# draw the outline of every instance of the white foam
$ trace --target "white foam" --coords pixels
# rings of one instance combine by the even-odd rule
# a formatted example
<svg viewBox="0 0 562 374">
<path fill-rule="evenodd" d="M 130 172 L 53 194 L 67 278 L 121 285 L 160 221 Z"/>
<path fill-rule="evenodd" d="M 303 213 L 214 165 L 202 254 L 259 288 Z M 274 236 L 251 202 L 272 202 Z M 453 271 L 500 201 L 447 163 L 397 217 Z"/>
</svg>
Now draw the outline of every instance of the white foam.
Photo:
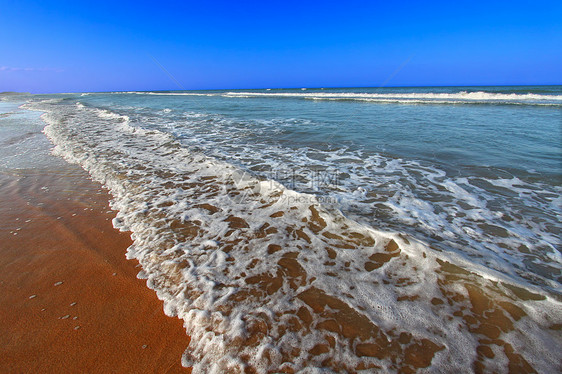
<svg viewBox="0 0 562 374">
<path fill-rule="evenodd" d="M 434 93 L 430 92 L 406 93 L 372 93 L 350 92 L 303 92 L 308 89 L 304 88 L 299 92 L 251 92 L 239 91 L 206 93 L 200 92 L 115 92 L 111 94 L 125 94 L 167 96 L 217 96 L 247 98 L 256 97 L 299 98 L 314 100 L 351 100 L 368 102 L 414 104 L 499 104 L 537 105 L 558 106 L 562 105 L 562 95 L 552 95 L 528 93 L 524 94 L 509 94 L 485 92 L 481 91 L 473 92 L 462 91 L 457 93 Z"/>
<path fill-rule="evenodd" d="M 192 341 L 182 360 L 185 365 L 194 365 L 194 372 L 220 372 L 241 370 L 249 363 L 261 373 L 279 369 L 282 350 L 297 346 L 301 348 L 291 364 L 295 371 L 310 372 L 306 365 L 320 365 L 322 358 L 309 358 L 306 353 L 325 338 L 327 331 L 315 328 L 281 333 L 288 323 L 282 316 L 301 307 L 310 308 L 297 296 L 312 286 L 338 298 L 353 310 L 358 311 L 384 331 L 405 331 L 420 339 L 425 338 L 445 347 L 436 354 L 428 372 L 463 370 L 472 364 L 478 342 L 453 315 L 455 305 L 432 306 L 431 299 L 442 297 L 437 259 L 448 261 L 492 280 L 508 281 L 538 291 L 528 285 L 471 261 L 463 252 L 444 253 L 432 250 L 424 243 L 396 232 L 382 231 L 344 216 L 337 208 L 321 205 L 315 195 L 294 191 L 277 182 L 260 178 L 218 158 L 201 154 L 183 146 L 170 134 L 154 129 L 142 128 L 129 117 L 81 105 L 52 105 L 41 103 L 33 107 L 49 112 L 42 117 L 48 124 L 44 131 L 56 146 L 55 153 L 79 164 L 108 188 L 114 197 L 110 205 L 118 213 L 113 222 L 116 228 L 132 232 L 133 243 L 126 256 L 138 259 L 143 268 L 140 275 L 165 303 L 165 312 L 183 319 Z M 411 178 L 402 160 L 384 160 L 373 156 L 365 161 L 366 166 L 385 165 L 397 175 L 385 176 L 380 182 L 390 184 L 398 195 L 387 203 L 427 229 L 441 232 L 454 226 L 411 192 L 399 190 L 396 178 Z M 545 326 L 560 319 L 562 309 L 557 301 L 548 299 L 520 304 L 530 316 L 523 321 L 525 330 L 536 339 L 527 347 L 518 335 L 511 338 L 521 346 L 520 352 L 530 362 L 535 357 L 548 357 L 539 367 L 548 368 L 556 365 L 551 343 L 553 338 L 543 333 Z M 231 296 L 249 288 L 247 280 L 266 274 L 274 276 L 280 259 L 294 252 L 310 283 L 292 289 L 285 281 L 277 292 L 232 303 Z M 392 360 L 357 356 L 352 343 L 339 337 L 337 359 L 347 364 L 374 363 L 391 372 Z M 235 343 L 247 335 L 248 321 L 262 318 L 275 322 L 256 346 L 240 346 Z M 486 204 L 469 191 L 465 180 L 445 182 L 451 197 L 470 203 L 481 216 Z M 384 253 L 384 247 L 392 238 L 401 248 L 400 256 L 373 271 L 365 271 L 365 263 L 371 254 Z M 357 245 L 352 249 L 338 248 L 342 241 L 321 233 L 344 236 L 354 233 L 374 241 L 374 245 Z M 440 171 L 411 164 L 433 184 L 446 176 Z M 349 185 L 354 201 L 370 198 L 369 192 Z M 318 233 L 307 223 L 315 220 L 313 210 L 326 224 Z M 310 162 L 305 149 L 291 159 Z M 417 295 L 417 301 L 396 302 L 400 296 Z M 278 251 L 269 254 L 267 247 L 272 243 L 281 245 Z M 466 296 L 466 290 L 458 283 L 450 288 Z M 264 224 L 277 230 L 262 237 Z M 328 248 L 337 249 L 337 259 L 328 257 Z M 502 256 L 495 256 L 496 267 L 502 268 Z M 229 220 L 232 216 L 241 220 L 233 227 Z M 322 321 L 314 316 L 313 326 Z M 339 195 L 345 200 L 347 191 Z M 303 234 L 293 234 L 299 228 Z"/>
<path fill-rule="evenodd" d="M 366 154 L 361 150 L 350 151 L 343 148 L 328 150 L 309 148 L 295 149 L 277 144 L 275 135 L 286 126 L 315 127 L 314 123 L 292 119 L 273 119 L 268 121 L 242 122 L 216 115 L 199 113 L 196 117 L 192 113 L 186 122 L 176 123 L 176 119 L 159 118 L 149 125 L 175 134 L 181 138 L 184 145 L 196 147 L 207 154 L 251 170 L 265 178 L 276 179 L 300 191 L 319 191 L 312 168 L 350 176 L 345 179 L 338 179 L 336 184 L 324 183 L 322 187 L 323 201 L 343 210 L 345 214 L 369 225 L 382 226 L 391 230 L 405 230 L 428 239 L 435 238 L 435 244 L 469 257 L 474 262 L 523 282 L 522 277 L 530 282 L 556 290 L 559 286 L 556 269 L 562 269 L 559 257 L 556 248 L 560 239 L 550 230 L 561 210 L 555 199 L 562 190 L 538 184 L 529 185 L 516 178 L 510 180 L 472 177 L 452 178 L 434 166 L 401 159 L 393 159 L 377 154 Z M 529 272 L 523 261 L 547 261 L 555 269 L 548 275 Z M 500 194 L 480 186 L 481 182 L 505 188 L 520 195 L 520 203 L 513 206 L 513 199 L 507 200 Z M 547 213 L 537 225 L 520 213 L 525 206 L 538 208 Z M 530 253 L 517 251 L 518 248 L 528 248 Z M 289 177 L 285 176 L 279 171 L 288 170 Z M 299 176 L 298 180 L 291 178 L 293 174 Z M 247 136 L 253 136 L 250 142 Z M 384 219 L 377 218 L 384 214 Z"/>
<path fill-rule="evenodd" d="M 122 91 L 124 92 L 111 92 L 110 94 L 122 95 L 125 94 L 132 95 L 130 94 L 139 95 L 143 95 L 164 96 L 218 96 L 221 94 L 213 93 L 208 93 L 186 92 L 164 92 L 142 91 L 126 91 L 128 92 Z"/>
<path fill-rule="evenodd" d="M 528 104 L 531 105 L 562 105 L 562 95 L 520 94 L 507 94 L 483 92 L 468 92 L 464 91 L 457 93 L 363 93 L 343 92 L 339 93 L 327 92 L 302 93 L 292 92 L 236 92 L 225 93 L 224 96 L 235 97 L 278 97 L 303 98 L 317 100 L 353 100 L 377 102 L 400 103 L 416 103 L 421 104 L 425 103 L 444 104 L 482 103 Z"/>
</svg>

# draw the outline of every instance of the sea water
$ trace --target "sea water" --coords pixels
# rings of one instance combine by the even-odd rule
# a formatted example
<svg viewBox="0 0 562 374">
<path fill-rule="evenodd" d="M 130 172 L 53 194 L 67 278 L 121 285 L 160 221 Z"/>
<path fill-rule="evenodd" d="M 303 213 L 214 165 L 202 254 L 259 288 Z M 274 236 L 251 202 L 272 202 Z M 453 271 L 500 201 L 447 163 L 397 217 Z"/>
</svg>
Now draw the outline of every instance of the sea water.
<svg viewBox="0 0 562 374">
<path fill-rule="evenodd" d="M 113 193 L 114 227 L 132 232 L 133 242 L 126 255 L 141 262 L 140 274 L 165 302 L 165 313 L 182 318 L 191 340 L 182 361 L 198 372 L 354 372 L 361 371 L 448 372 L 452 370 L 546 372 L 561 370 L 562 319 L 560 222 L 562 210 L 562 86 L 492 87 L 297 89 L 198 91 L 124 92 L 30 96 L 26 108 L 44 112 L 45 133 L 55 145 L 54 153 L 79 164 Z"/>
</svg>

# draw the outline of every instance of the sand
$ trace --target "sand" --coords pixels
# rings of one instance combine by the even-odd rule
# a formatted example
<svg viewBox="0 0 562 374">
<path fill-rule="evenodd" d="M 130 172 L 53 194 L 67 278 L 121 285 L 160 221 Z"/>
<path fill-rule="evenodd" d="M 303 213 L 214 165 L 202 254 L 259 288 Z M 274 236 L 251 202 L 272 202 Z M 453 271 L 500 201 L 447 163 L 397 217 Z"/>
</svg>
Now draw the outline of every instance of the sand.
<svg viewBox="0 0 562 374">
<path fill-rule="evenodd" d="M 161 302 L 153 291 L 147 288 L 144 280 L 137 279 L 138 263 L 125 259 L 125 252 L 131 241 L 128 233 L 120 233 L 112 227 L 111 220 L 115 215 L 108 206 L 109 195 L 98 183 L 91 181 L 83 170 L 71 164 L 54 170 L 40 169 L 1 171 L 0 179 L 0 373 L 38 372 L 49 373 L 82 372 L 185 373 L 190 371 L 181 367 L 181 356 L 189 342 L 181 320 L 164 316 Z"/>
</svg>

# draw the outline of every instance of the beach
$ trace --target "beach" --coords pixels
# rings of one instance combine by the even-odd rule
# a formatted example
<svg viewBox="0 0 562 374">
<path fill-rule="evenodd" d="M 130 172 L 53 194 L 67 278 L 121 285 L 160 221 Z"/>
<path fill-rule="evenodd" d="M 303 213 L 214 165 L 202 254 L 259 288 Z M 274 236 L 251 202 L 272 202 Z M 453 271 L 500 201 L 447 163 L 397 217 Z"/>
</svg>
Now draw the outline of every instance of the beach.
<svg viewBox="0 0 562 374">
<path fill-rule="evenodd" d="M 5 244 L 3 286 L 10 290 L 3 317 L 8 326 L 7 362 L 32 366 L 49 356 L 49 364 L 87 371 L 138 371 L 132 364 L 149 371 L 182 370 L 180 364 L 196 373 L 307 373 L 312 368 L 328 373 L 351 372 L 472 372 L 526 373 L 559 371 L 562 318 L 560 236 L 561 191 L 558 113 L 562 104 L 562 86 L 435 87 L 123 92 L 34 95 L 1 105 L 0 147 Z M 45 343 L 27 351 L 37 340 Z"/>
<path fill-rule="evenodd" d="M 181 355 L 190 342 L 181 321 L 164 315 L 162 304 L 154 292 L 146 287 L 146 281 L 137 279 L 138 262 L 125 259 L 126 248 L 131 244 L 130 233 L 116 231 L 110 221 L 116 215 L 108 206 L 110 196 L 99 183 L 93 182 L 81 168 L 49 155 L 47 142 L 43 134 L 23 124 L 25 138 L 13 131 L 11 137 L 2 139 L 4 150 L 19 145 L 12 155 L 4 155 L 0 179 L 0 336 L 0 371 L 4 373 L 40 372 L 45 373 L 86 372 L 184 373 L 190 371 L 181 366 Z M 6 165 L 7 159 L 20 166 Z"/>
<path fill-rule="evenodd" d="M 192 1 L 153 4 L 146 2 L 53 2 L 22 0 L 6 3 L 0 11 L 0 373 L 370 374 L 562 374 L 562 68 L 562 1 L 546 1 L 535 7 L 523 2 L 315 1 L 286 2 Z"/>
</svg>

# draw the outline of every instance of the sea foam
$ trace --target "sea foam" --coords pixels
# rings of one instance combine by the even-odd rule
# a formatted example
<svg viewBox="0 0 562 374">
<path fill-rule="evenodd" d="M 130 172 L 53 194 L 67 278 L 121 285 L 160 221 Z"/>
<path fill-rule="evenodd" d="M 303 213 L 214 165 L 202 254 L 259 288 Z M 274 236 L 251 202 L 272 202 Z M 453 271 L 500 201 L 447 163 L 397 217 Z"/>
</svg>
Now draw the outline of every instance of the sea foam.
<svg viewBox="0 0 562 374">
<path fill-rule="evenodd" d="M 463 371 L 468 367 L 482 367 L 505 373 L 509 364 L 522 371 L 530 366 L 543 373 L 559 369 L 560 335 L 550 328 L 561 324 L 562 305 L 550 294 L 472 264 L 468 258 L 436 249 L 406 233 L 381 230 L 343 215 L 338 207 L 322 205 L 314 194 L 299 192 L 184 145 L 169 133 L 132 124 L 130 117 L 84 105 L 42 102 L 30 104 L 30 108 L 47 112 L 42 117 L 48 124 L 43 132 L 55 143 L 54 153 L 78 164 L 109 189 L 113 197 L 111 205 L 117 212 L 114 227 L 132 233 L 133 244 L 126 255 L 139 261 L 143 269 L 139 274 L 164 302 L 166 314 L 183 319 L 191 341 L 182 362 L 194 367 L 194 372 L 309 372 L 323 368 L 321 372 L 421 370 L 427 372 Z M 446 185 L 449 192 L 462 199 L 469 195 L 462 182 Z M 497 359 L 487 361 L 478 352 L 486 346 Z M 411 200 L 412 209 L 423 202 Z M 482 202 L 473 200 L 476 211 Z M 419 206 L 419 221 L 425 208 Z"/>
</svg>

